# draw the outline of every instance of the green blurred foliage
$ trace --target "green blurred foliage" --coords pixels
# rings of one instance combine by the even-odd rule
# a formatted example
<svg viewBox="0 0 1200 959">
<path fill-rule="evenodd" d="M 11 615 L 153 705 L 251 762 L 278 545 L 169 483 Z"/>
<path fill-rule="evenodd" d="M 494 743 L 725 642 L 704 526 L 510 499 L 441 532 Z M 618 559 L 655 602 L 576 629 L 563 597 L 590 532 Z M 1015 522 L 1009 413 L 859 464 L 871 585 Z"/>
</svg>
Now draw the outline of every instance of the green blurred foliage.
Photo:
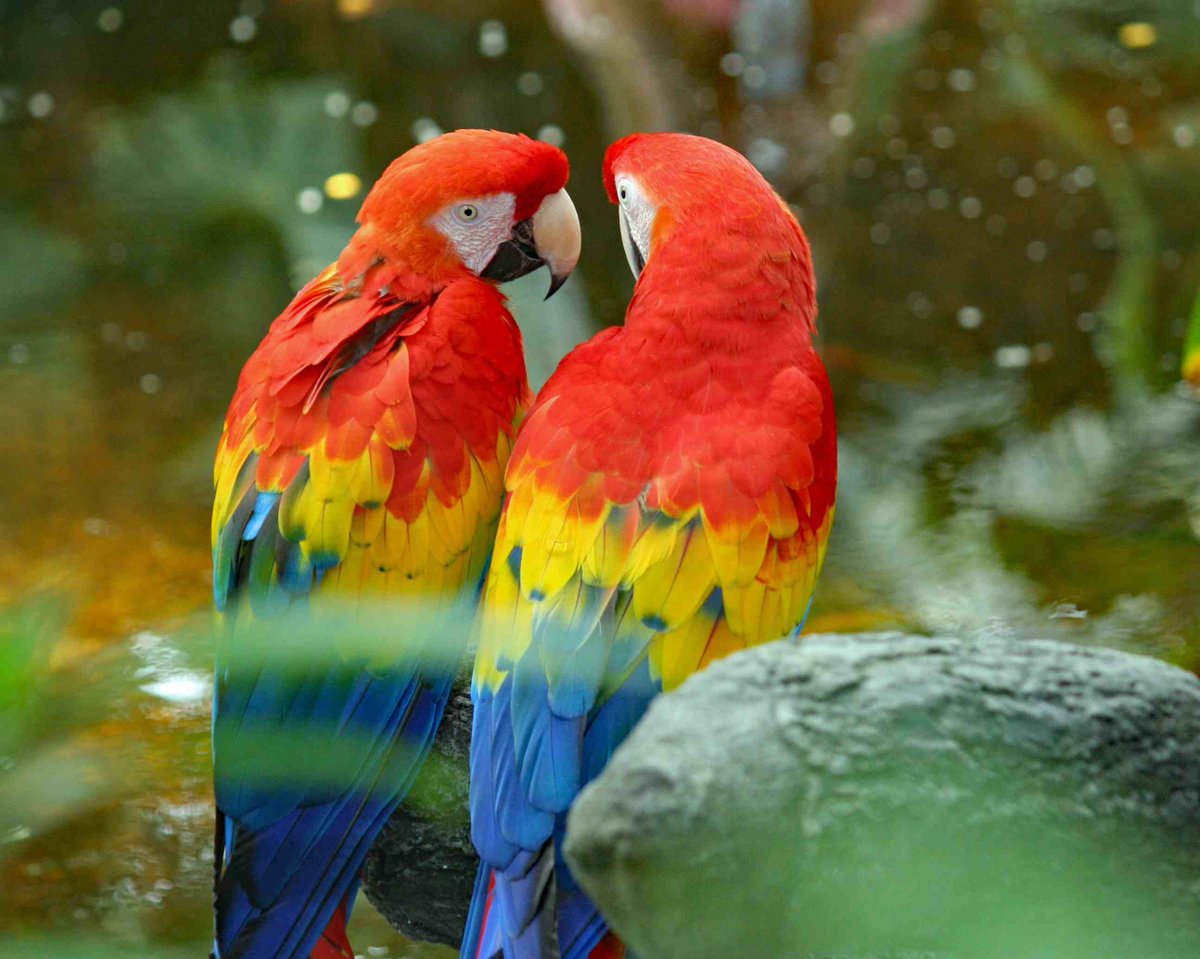
<svg viewBox="0 0 1200 959">
<path fill-rule="evenodd" d="M 145 744 L 133 739 L 97 737 L 95 731 L 113 718 L 114 705 L 128 701 L 136 689 L 135 680 L 106 656 L 89 661 L 80 668 L 52 668 L 52 660 L 59 648 L 68 610 L 62 601 L 49 596 L 3 610 L 0 620 L 0 861 L 20 853 L 23 843 L 53 832 L 138 789 L 134 773 Z"/>
<path fill-rule="evenodd" d="M 134 256 L 163 256 L 163 241 L 190 246 L 229 234 L 252 233 L 257 223 L 268 228 L 282 241 L 294 287 L 302 284 L 336 257 L 353 227 L 354 203 L 323 201 L 319 188 L 331 171 L 363 175 L 360 129 L 328 116 L 323 103 L 342 86 L 331 79 L 318 78 L 258 85 L 239 77 L 233 66 L 218 61 L 211 73 L 192 93 L 157 97 L 146 112 L 104 115 L 94 126 L 95 196 L 106 216 L 139 223 Z M 318 209 L 307 213 L 296 200 L 303 189 L 316 189 Z"/>
<path fill-rule="evenodd" d="M 0 213 L 0 247 L 8 252 L 0 262 L 0 322 L 13 325 L 26 323 L 54 307 L 77 291 L 84 281 L 84 254 L 78 241 L 71 236 L 58 233 L 20 215 Z M 54 264 L 54 270 L 43 269 L 46 263 Z"/>
<path fill-rule="evenodd" d="M 1200 83 L 1200 63 L 1194 54 L 1200 41 L 1200 21 L 1192 4 L 1175 0 L 1013 0 L 1009 3 L 990 3 L 994 8 L 1013 11 L 1014 26 L 1051 70 L 1058 72 L 1077 70 L 1107 82 L 1118 83 L 1169 72 L 1185 83 Z M 1122 42 L 1121 28 L 1130 23 L 1152 25 L 1155 40 L 1147 45 L 1132 47 Z"/>
<path fill-rule="evenodd" d="M 88 957 L 121 943 L 122 954 L 169 957 L 178 954 L 170 943 L 185 943 L 194 955 L 208 935 L 207 884 L 211 871 L 212 810 L 206 799 L 208 771 L 207 719 L 213 651 L 234 671 L 266 668 L 286 678 L 357 670 L 365 658 L 380 672 L 419 659 L 427 669 L 456 671 L 462 663 L 443 654 L 446 634 L 467 636 L 475 613 L 469 605 L 429 607 L 380 603 L 370 608 L 327 606 L 323 617 L 283 616 L 271 621 L 199 619 L 177 623 L 171 638 L 144 631 L 128 642 L 77 657 L 65 635 L 68 607 L 50 597 L 7 610 L 0 623 L 0 860 L 26 882 L 0 890 L 0 916 L 10 909 L 0 933 L 5 956 L 52 948 L 55 955 Z M 353 739 L 332 729 L 298 740 L 251 728 L 223 747 L 233 762 L 245 750 L 262 779 L 306 787 L 340 783 L 363 761 Z M 410 800 L 420 815 L 458 827 L 465 810 L 443 808 L 441 782 L 463 776 L 454 759 L 433 756 Z M 435 956 L 394 935 L 364 900 L 359 905 L 361 937 L 392 949 L 394 955 Z M 48 927 L 65 933 L 83 920 L 104 930 L 105 936 L 15 937 L 15 931 Z M 37 882 L 63 896 L 58 903 L 37 894 Z M 43 918 L 29 908 L 36 898 Z"/>
<path fill-rule="evenodd" d="M 111 939 L 79 937 L 48 937 L 41 936 L 0 939 L 6 959 L 46 959 L 49 955 L 59 959 L 112 959 L 114 946 Z M 171 948 L 160 945 L 143 947 L 122 944 L 120 954 L 125 959 L 194 959 L 196 952 L 195 948 Z"/>
<path fill-rule="evenodd" d="M 49 640 L 62 626 L 62 617 L 50 606 L 38 602 L 8 609 L 0 620 L 0 754 L 10 756 L 32 737 L 37 706 L 44 694 Z"/>
</svg>

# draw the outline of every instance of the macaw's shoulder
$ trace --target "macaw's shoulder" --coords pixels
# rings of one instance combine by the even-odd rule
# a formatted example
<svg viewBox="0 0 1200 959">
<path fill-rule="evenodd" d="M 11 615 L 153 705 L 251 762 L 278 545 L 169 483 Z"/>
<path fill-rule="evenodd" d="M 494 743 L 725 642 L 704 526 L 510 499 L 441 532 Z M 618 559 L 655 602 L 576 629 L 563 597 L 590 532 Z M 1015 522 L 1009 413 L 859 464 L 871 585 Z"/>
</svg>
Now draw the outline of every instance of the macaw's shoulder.
<svg viewBox="0 0 1200 959">
<path fill-rule="evenodd" d="M 429 407 L 460 408 L 460 413 L 470 413 L 477 408 L 486 413 L 510 403 L 513 396 L 519 396 L 522 408 L 530 403 L 521 333 L 502 293 L 489 284 L 470 276 L 450 284 L 439 293 L 429 312 L 429 319 L 407 339 L 413 359 L 412 375 L 414 382 L 427 379 L 432 382 L 424 397 Z"/>
<path fill-rule="evenodd" d="M 335 371 L 349 366 L 364 354 L 382 330 L 415 318 L 434 299 L 432 290 L 409 296 L 397 296 L 386 282 L 396 271 L 383 262 L 348 280 L 334 263 L 303 287 L 277 318 L 242 369 L 226 421 L 233 422 L 266 390 L 273 398 L 282 395 L 287 406 L 308 401 L 309 408 Z"/>
<path fill-rule="evenodd" d="M 447 409 L 464 402 L 480 407 L 490 435 L 501 420 L 506 430 L 527 392 L 519 332 L 499 291 L 472 277 L 435 289 L 419 289 L 401 268 L 380 260 L 349 282 L 335 264 L 309 283 L 278 318 L 243 369 L 226 418 L 218 471 L 230 453 L 240 464 L 251 452 L 259 454 L 258 483 L 261 489 L 280 491 L 300 467 L 296 454 L 306 453 L 322 442 L 327 453 L 343 459 L 360 455 L 374 433 L 395 449 L 408 448 L 417 433 L 417 408 L 423 398 L 429 423 L 447 419 Z"/>
<path fill-rule="evenodd" d="M 403 266 L 376 257 L 359 274 L 346 273 L 338 263 L 330 266 L 301 289 L 273 324 L 241 372 L 228 419 L 234 419 L 264 387 L 274 396 L 283 394 L 286 401 L 307 400 L 309 409 L 330 380 L 357 365 L 384 338 L 410 338 L 432 322 L 428 341 L 432 345 L 448 339 L 465 354 L 508 345 L 504 359 L 511 359 L 513 331 L 517 330 L 501 293 L 489 284 L 468 276 L 438 288 L 417 279 Z M 515 343 L 519 354 L 519 333 Z"/>
<path fill-rule="evenodd" d="M 213 534 L 217 605 L 222 605 L 248 571 L 261 576 L 265 590 L 277 581 L 307 590 L 315 572 L 326 571 L 325 582 L 379 580 L 432 588 L 456 588 L 477 564 L 474 552 L 498 512 L 511 432 L 527 391 L 519 337 L 501 296 L 478 280 L 454 282 L 417 300 L 399 300 L 392 292 L 387 264 L 378 264 L 349 286 L 330 269 L 307 286 L 274 325 L 243 373 L 216 456 Z M 244 561 L 251 542 L 262 568 Z"/>
<path fill-rule="evenodd" d="M 322 442 L 327 449 L 331 440 L 342 454 L 360 452 L 385 410 L 395 410 L 390 425 L 395 439 L 412 434 L 407 354 L 395 355 L 394 345 L 427 321 L 433 293 L 417 299 L 397 299 L 387 286 L 389 271 L 382 263 L 348 283 L 333 265 L 304 287 L 272 325 L 243 369 L 225 419 L 225 429 L 216 460 L 216 486 L 254 454 L 257 458 L 256 482 L 261 490 L 280 492 L 302 466 L 302 455 Z"/>
<path fill-rule="evenodd" d="M 592 481 L 603 484 L 605 497 L 619 503 L 644 495 L 682 516 L 702 505 L 715 518 L 732 511 L 743 516 L 774 482 L 800 492 L 814 485 L 829 489 L 822 505 L 831 502 L 836 462 L 836 429 L 832 394 L 821 361 L 809 346 L 766 357 L 717 354 L 682 348 L 668 337 L 650 338 L 612 329 L 572 352 L 541 392 L 518 438 L 509 475 L 510 490 L 532 474 L 564 496 Z"/>
</svg>

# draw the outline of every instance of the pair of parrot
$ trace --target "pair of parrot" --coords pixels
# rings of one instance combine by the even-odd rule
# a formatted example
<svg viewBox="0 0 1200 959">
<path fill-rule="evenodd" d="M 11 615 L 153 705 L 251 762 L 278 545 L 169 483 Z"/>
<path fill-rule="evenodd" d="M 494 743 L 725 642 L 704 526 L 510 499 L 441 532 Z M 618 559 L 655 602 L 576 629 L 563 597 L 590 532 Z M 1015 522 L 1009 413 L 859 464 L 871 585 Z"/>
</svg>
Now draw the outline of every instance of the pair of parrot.
<svg viewBox="0 0 1200 959">
<path fill-rule="evenodd" d="M 353 956 L 345 927 L 367 848 L 407 790 L 436 733 L 467 630 L 445 630 L 443 656 L 373 656 L 363 648 L 334 649 L 310 668 L 287 669 L 241 636 L 287 611 L 336 618 L 367 595 L 435 605 L 479 597 L 474 674 L 470 813 L 481 864 L 462 948 L 463 959 L 577 959 L 625 953 L 560 856 L 567 811 L 656 697 L 725 654 L 797 632 L 805 619 L 834 515 L 837 434 L 830 386 L 813 344 L 817 301 L 809 245 L 787 206 L 742 156 L 712 140 L 679 134 L 637 134 L 609 147 L 602 172 L 636 284 L 623 327 L 607 329 L 571 352 L 531 403 L 519 332 L 497 285 L 546 265 L 557 290 L 579 259 L 580 231 L 561 150 L 519 135 L 464 129 L 419 145 L 392 163 L 364 201 L 357 230 L 336 262 L 304 287 L 275 322 L 241 374 L 216 457 L 213 539 L 215 601 L 227 621 L 217 663 L 213 724 L 217 816 L 214 955 L 220 959 L 336 959 Z M 340 759 L 332 776 L 278 775 L 267 749 L 333 737 Z"/>
</svg>

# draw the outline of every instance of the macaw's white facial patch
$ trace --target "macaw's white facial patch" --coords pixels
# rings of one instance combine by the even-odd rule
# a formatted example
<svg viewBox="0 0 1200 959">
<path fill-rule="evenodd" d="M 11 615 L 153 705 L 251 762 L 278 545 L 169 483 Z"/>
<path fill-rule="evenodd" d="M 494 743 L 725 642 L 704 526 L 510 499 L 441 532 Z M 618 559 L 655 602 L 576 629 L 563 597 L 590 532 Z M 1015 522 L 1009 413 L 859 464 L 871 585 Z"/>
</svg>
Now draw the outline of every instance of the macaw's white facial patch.
<svg viewBox="0 0 1200 959">
<path fill-rule="evenodd" d="M 510 238 L 514 224 L 515 196 L 510 193 L 500 193 L 484 197 L 462 198 L 444 208 L 430 220 L 430 224 L 450 241 L 465 266 L 474 273 L 479 274 L 495 255 L 500 245 Z"/>
<path fill-rule="evenodd" d="M 649 200 L 637 180 L 630 176 L 623 174 L 617 176 L 615 184 L 619 208 L 619 218 L 622 240 L 630 267 L 635 277 L 639 276 L 650 253 L 651 236 L 657 209 Z"/>
</svg>

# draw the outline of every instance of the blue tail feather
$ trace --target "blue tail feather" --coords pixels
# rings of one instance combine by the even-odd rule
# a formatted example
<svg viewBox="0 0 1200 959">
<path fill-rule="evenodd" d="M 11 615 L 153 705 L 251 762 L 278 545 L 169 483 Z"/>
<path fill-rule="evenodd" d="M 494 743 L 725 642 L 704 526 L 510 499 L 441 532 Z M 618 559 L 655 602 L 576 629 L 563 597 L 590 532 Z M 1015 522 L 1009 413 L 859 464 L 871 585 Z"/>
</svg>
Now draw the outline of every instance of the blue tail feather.
<svg viewBox="0 0 1200 959">
<path fill-rule="evenodd" d="M 494 928 L 485 928 L 489 889 L 492 873 L 491 867 L 482 861 L 478 868 L 460 950 L 461 959 L 476 959 L 480 956 L 491 956 L 499 947 L 499 939 L 494 936 Z"/>
<path fill-rule="evenodd" d="M 271 700 L 282 713 L 278 729 L 295 729 L 299 741 L 312 729 L 345 731 L 360 772 L 353 783 L 338 788 L 328 783 L 304 782 L 250 786 L 244 769 L 237 769 L 231 787 L 226 789 L 219 760 L 217 781 L 218 803 L 231 827 L 216 893 L 218 959 L 306 959 L 339 904 L 353 891 L 370 844 L 409 788 L 431 744 L 449 694 L 452 676 L 424 682 L 418 677 L 372 678 L 360 672 L 351 683 L 314 682 L 294 690 L 272 682 L 256 686 L 252 703 L 236 714 L 247 718 L 243 728 L 230 731 L 227 704 L 223 704 L 216 725 L 216 744 L 222 745 L 224 735 L 253 735 L 254 727 L 268 728 L 265 722 Z M 259 699 L 265 689 L 275 694 Z"/>
</svg>

